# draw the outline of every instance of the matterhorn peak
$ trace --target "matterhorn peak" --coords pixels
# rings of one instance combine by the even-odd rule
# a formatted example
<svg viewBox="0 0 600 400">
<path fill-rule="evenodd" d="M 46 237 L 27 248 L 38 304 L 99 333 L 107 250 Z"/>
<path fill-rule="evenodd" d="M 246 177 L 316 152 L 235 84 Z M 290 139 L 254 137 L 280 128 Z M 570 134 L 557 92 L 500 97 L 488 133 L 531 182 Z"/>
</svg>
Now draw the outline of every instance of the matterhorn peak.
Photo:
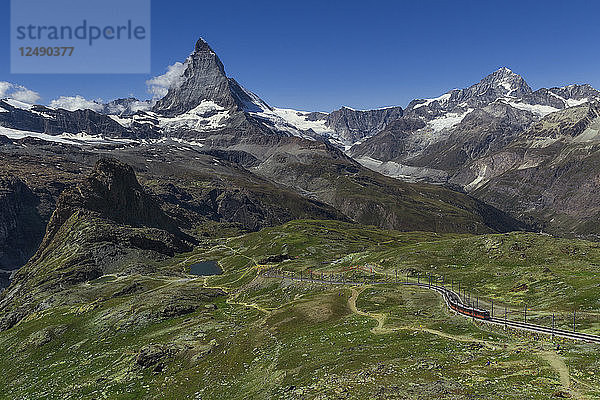
<svg viewBox="0 0 600 400">
<path fill-rule="evenodd" d="M 166 96 L 157 102 L 153 111 L 166 116 L 177 116 L 192 110 L 206 102 L 221 109 L 251 112 L 259 112 L 271 108 L 253 93 L 245 89 L 232 78 L 228 78 L 223 65 L 220 59 L 204 39 L 200 38 L 196 43 L 193 53 L 188 57 L 184 65 L 184 72 L 178 82 L 170 88 Z"/>
<path fill-rule="evenodd" d="M 225 73 L 224 67 L 219 58 L 204 39 L 200 38 L 196 43 L 194 51 L 186 60 L 183 74 L 179 82 L 168 90 L 167 95 L 157 102 L 153 110 L 158 113 L 169 116 L 182 114 L 195 108 L 204 101 L 210 101 L 222 107 L 229 109 L 235 105 L 229 86 L 229 81 Z"/>
<path fill-rule="evenodd" d="M 207 42 L 206 42 L 201 36 L 196 43 L 194 53 L 198 53 L 207 52 L 214 54 L 216 54 L 214 52 Z"/>
</svg>

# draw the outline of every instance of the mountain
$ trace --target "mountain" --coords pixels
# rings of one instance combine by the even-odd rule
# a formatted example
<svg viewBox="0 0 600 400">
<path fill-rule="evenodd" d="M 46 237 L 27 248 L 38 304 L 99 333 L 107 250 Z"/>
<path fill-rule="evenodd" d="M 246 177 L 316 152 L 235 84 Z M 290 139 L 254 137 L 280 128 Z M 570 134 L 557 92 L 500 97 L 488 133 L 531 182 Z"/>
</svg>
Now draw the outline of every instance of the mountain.
<svg viewBox="0 0 600 400">
<path fill-rule="evenodd" d="M 187 236 L 181 233 L 174 221 L 161 210 L 157 203 L 139 184 L 131 167 L 115 160 L 104 159 L 99 161 L 86 180 L 62 193 L 49 223 L 43 240 L 35 255 L 16 273 L 11 287 L 1 294 L 0 307 L 6 311 L 0 321 L 0 329 L 9 328 L 37 308 L 42 309 L 52 302 L 48 298 L 70 286 L 125 268 L 132 268 L 135 263 L 172 256 L 177 252 L 189 251 L 192 247 Z M 9 302 L 13 298 L 21 298 L 20 303 Z M 44 306 L 40 303 L 44 298 L 47 302 Z"/>
<path fill-rule="evenodd" d="M 347 393 L 412 398 L 424 392 L 423 386 L 387 384 L 401 372 L 415 370 L 412 356 L 422 348 L 419 359 L 431 359 L 430 339 L 446 341 L 465 360 L 474 360 L 472 348 L 448 339 L 458 327 L 479 342 L 482 334 L 465 319 L 456 316 L 448 335 L 430 335 L 448 315 L 440 305 L 413 289 L 396 291 L 392 285 L 372 285 L 358 304 L 355 288 L 265 278 L 265 268 L 283 268 L 297 275 L 342 273 L 354 280 L 428 274 L 475 287 L 496 280 L 485 289 L 508 304 L 537 304 L 546 316 L 558 306 L 571 317 L 571 292 L 582 309 L 597 300 L 592 285 L 581 295 L 582 282 L 565 285 L 569 277 L 580 277 L 579 265 L 593 264 L 598 257 L 597 244 L 517 231 L 537 228 L 594 233 L 599 218 L 597 153 L 600 142 L 600 110 L 591 87 L 581 86 L 533 92 L 519 76 L 503 68 L 469 89 L 453 91 L 437 99 L 413 101 L 409 106 L 360 111 L 345 108 L 329 113 L 275 109 L 227 75 L 218 55 L 201 39 L 186 62 L 181 76 L 151 110 L 134 99 L 121 99 L 89 111 L 27 105 L 8 99 L 0 102 L 0 264 L 0 284 L 9 284 L 0 294 L 0 364 L 3 369 L 0 397 L 32 398 L 130 395 L 136 398 L 300 398 Z M 436 372 L 426 393 L 470 396 L 481 381 L 466 375 L 442 382 Z M 543 396 L 557 394 L 550 370 L 536 356 L 515 360 L 510 377 L 533 366 L 546 374 Z M 494 346 L 493 359 L 513 358 L 519 338 L 482 331 Z M 363 308 L 384 307 L 391 342 L 376 336 Z M 379 348 L 373 362 L 357 367 L 355 354 Z M 547 292 L 561 292 L 549 303 L 542 290 L 527 290 L 532 281 L 543 281 Z M 443 351 L 431 368 L 456 364 L 456 358 Z M 192 271 L 208 264 L 218 275 L 193 277 Z M 338 367 L 322 375 L 324 356 Z M 403 181 L 378 172 L 386 159 L 385 174 L 403 176 Z M 358 264 L 370 269 L 368 274 L 351 268 Z M 423 323 L 424 300 L 430 306 Z"/>
<path fill-rule="evenodd" d="M 272 134 L 301 137 L 313 140 L 327 140 L 339 148 L 344 149 L 382 130 L 392 121 L 402 116 L 402 107 L 392 107 L 362 111 L 344 107 L 330 113 L 308 112 L 272 107 L 226 74 L 224 66 L 217 55 L 203 39 L 199 39 L 192 53 L 184 62 L 182 75 L 173 83 L 165 96 L 152 105 L 150 101 L 140 101 L 134 98 L 120 99 L 104 104 L 97 103 L 90 109 L 63 109 L 37 105 L 33 106 L 10 99 L 0 100 L 0 126 L 5 128 L 1 133 L 18 139 L 26 135 L 45 134 L 45 140 L 76 140 L 83 142 L 94 140 L 90 136 L 113 140 L 128 138 L 150 140 L 172 137 L 200 144 L 206 141 L 221 141 L 241 136 L 253 136 L 267 130 Z M 65 134 L 79 135 L 79 138 L 65 137 Z"/>
<path fill-rule="evenodd" d="M 1 99 L 0 104 L 0 134 L 10 135 L 11 133 L 17 135 L 21 132 L 24 136 L 26 132 L 44 134 L 51 136 L 57 136 L 65 134 L 79 134 L 83 132 L 89 135 L 101 135 L 115 137 L 129 137 L 133 136 L 132 132 L 108 116 L 89 110 L 82 110 L 70 111 L 37 105 L 31 105 L 11 99 Z"/>
<path fill-rule="evenodd" d="M 533 92 L 523 78 L 506 68 L 501 68 L 467 89 L 455 89 L 433 99 L 413 100 L 404 111 L 401 122 L 392 123 L 377 134 L 350 149 L 349 154 L 364 164 L 387 175 L 410 180 L 421 180 L 441 183 L 451 181 L 451 177 L 468 162 L 507 146 L 533 124 L 548 114 L 600 98 L 600 93 L 588 85 L 571 85 L 563 88 L 541 89 Z"/>
<path fill-rule="evenodd" d="M 590 102 L 555 112 L 548 115 L 532 125 L 508 145 L 477 159 L 467 162 L 465 166 L 451 178 L 454 183 L 463 187 L 478 198 L 501 207 L 515 217 L 528 221 L 545 231 L 561 235 L 574 235 L 597 239 L 599 233 L 597 229 L 600 213 L 597 185 L 600 172 L 598 165 L 600 145 L 600 102 Z"/>
<path fill-rule="evenodd" d="M 205 156 L 212 155 L 244 169 L 228 172 L 232 176 L 263 180 L 279 190 L 331 208 L 326 215 L 338 213 L 351 220 L 399 230 L 420 229 L 454 231 L 508 230 L 524 226 L 514 221 L 525 218 L 533 227 L 546 227 L 553 213 L 531 213 L 498 201 L 494 194 L 484 195 L 481 188 L 492 172 L 502 170 L 488 164 L 520 142 L 526 131 L 559 110 L 568 110 L 600 99 L 600 93 L 588 85 L 571 85 L 559 88 L 533 90 L 522 77 L 506 68 L 501 68 L 468 88 L 452 90 L 436 98 L 411 101 L 406 108 L 391 107 L 374 110 L 354 110 L 345 106 L 330 113 L 290 110 L 271 106 L 227 75 L 223 63 L 207 43 L 200 38 L 183 65 L 183 72 L 164 96 L 151 108 L 135 99 L 120 99 L 102 106 L 100 110 L 67 110 L 23 104 L 10 99 L 0 101 L 0 132 L 11 145 L 31 137 L 43 141 L 95 152 L 102 148 L 113 154 L 128 146 L 169 148 L 178 146 Z M 216 220 L 237 220 L 250 230 L 265 226 L 257 216 L 271 214 L 261 205 L 250 213 L 231 215 L 217 211 L 223 206 L 211 205 L 212 214 Z M 457 220 L 445 219 L 441 226 L 437 221 L 439 213 L 429 201 L 442 197 L 448 214 L 456 216 Z M 491 222 L 487 216 L 497 214 L 498 209 L 508 212 L 512 217 L 501 216 L 499 224 Z M 236 202 L 257 204 L 256 200 L 238 192 Z M 570 124 L 555 123 L 562 136 Z M 268 219 L 267 225 L 285 219 L 279 216 Z M 496 209 L 482 210 L 486 203 L 492 203 Z M 445 186 L 433 189 L 428 183 Z M 140 154 L 130 159 L 135 165 Z M 567 227 L 554 232 L 573 231 Z M 470 195 L 484 202 L 476 203 Z M 420 182 L 419 188 L 409 184 Z"/>
<path fill-rule="evenodd" d="M 539 229 L 560 235 L 595 237 L 598 233 L 595 222 L 598 217 L 595 192 L 590 186 L 595 182 L 596 129 L 600 92 L 588 85 L 571 85 L 559 88 L 531 90 L 522 77 L 503 67 L 467 89 L 455 89 L 435 99 L 411 101 L 401 118 L 391 123 L 376 135 L 352 147 L 349 153 L 362 164 L 386 175 L 406 180 L 449 184 L 501 209 Z"/>
<path fill-rule="evenodd" d="M 17 177 L 27 177 L 26 183 L 34 193 L 49 191 L 51 186 L 63 189 L 73 186 L 73 177 L 55 169 L 43 180 L 33 179 L 35 164 L 49 159 L 78 173 L 91 171 L 99 156 L 113 157 L 127 162 L 153 183 L 152 187 L 180 228 L 193 235 L 206 220 L 222 224 L 235 224 L 236 229 L 255 230 L 298 218 L 319 218 L 349 220 L 398 230 L 433 230 L 443 232 L 488 232 L 521 229 L 524 225 L 496 209 L 466 195 L 443 187 L 422 184 L 414 185 L 385 177 L 364 167 L 339 150 L 343 144 L 363 139 L 403 118 L 403 108 L 394 107 L 368 111 L 359 111 L 343 108 L 330 114 L 299 112 L 272 107 L 227 75 L 220 59 L 205 41 L 200 39 L 185 62 L 181 76 L 151 110 L 132 110 L 139 102 L 135 99 L 121 99 L 103 106 L 103 111 L 62 109 L 21 103 L 8 99 L 0 102 L 0 134 L 5 136 L 0 150 L 8 157 L 5 168 Z M 45 208 L 59 205 L 56 189 L 43 197 Z M 193 179 L 211 182 L 207 187 L 195 187 Z M 49 212 L 41 213 L 40 227 L 48 223 Z M 38 226 L 35 230 L 36 246 L 43 234 Z M 31 254 L 32 249 L 24 249 L 24 254 Z M 164 163 L 162 168 L 149 166 Z M 34 201 L 42 201 L 36 193 Z"/>
<path fill-rule="evenodd" d="M 185 62 L 183 74 L 175 85 L 171 87 L 165 97 L 159 100 L 152 110 L 159 114 L 169 116 L 180 115 L 190 111 L 204 102 L 210 102 L 222 109 L 233 109 L 238 108 L 242 109 L 244 104 L 239 92 L 239 88 L 234 81 L 226 76 L 224 66 L 218 57 L 204 40 L 200 39 L 196 44 L 193 52 Z"/>
</svg>

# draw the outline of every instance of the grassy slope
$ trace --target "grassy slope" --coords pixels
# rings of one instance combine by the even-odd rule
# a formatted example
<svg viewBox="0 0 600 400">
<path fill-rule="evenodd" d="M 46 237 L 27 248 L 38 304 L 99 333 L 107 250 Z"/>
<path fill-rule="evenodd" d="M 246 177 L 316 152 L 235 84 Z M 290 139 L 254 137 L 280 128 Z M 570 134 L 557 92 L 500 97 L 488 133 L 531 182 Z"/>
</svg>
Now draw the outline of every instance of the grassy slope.
<svg viewBox="0 0 600 400">
<path fill-rule="evenodd" d="M 408 183 L 384 176 L 360 166 L 343 157 L 333 158 L 330 152 L 311 152 L 294 157 L 288 154 L 280 155 L 281 159 L 273 157 L 261 165 L 258 172 L 275 180 L 281 184 L 297 188 L 326 203 L 332 205 L 355 221 L 362 224 L 375 224 L 383 228 L 410 231 L 417 229 L 440 232 L 462 232 L 477 233 L 504 232 L 523 228 L 522 224 L 503 213 L 466 195 L 437 185 Z"/>
<path fill-rule="evenodd" d="M 298 270 L 307 269 L 329 269 L 340 270 L 344 267 L 355 265 L 373 266 L 375 270 L 393 276 L 396 269 L 403 279 L 408 271 L 412 276 L 430 273 L 440 278 L 444 276 L 448 282 L 452 279 L 466 286 L 477 294 L 516 305 L 524 304 L 544 310 L 566 311 L 576 309 L 582 311 L 598 310 L 600 303 L 597 297 L 597 288 L 600 284 L 600 244 L 588 241 L 563 239 L 531 233 L 514 233 L 477 236 L 420 232 L 403 233 L 334 222 L 298 222 L 294 221 L 281 227 L 270 228 L 232 241 L 245 254 L 256 258 L 263 254 L 277 254 L 288 251 L 291 256 L 300 258 L 285 263 L 286 268 Z"/>
<path fill-rule="evenodd" d="M 472 236 L 390 232 L 374 228 L 327 221 L 293 221 L 287 224 L 236 238 L 216 240 L 205 247 L 163 262 L 163 269 L 148 275 L 107 276 L 78 286 L 81 304 L 52 308 L 34 315 L 10 330 L 0 333 L 0 397 L 5 398 L 266 398 L 372 398 L 433 398 L 460 399 L 480 395 L 486 398 L 548 398 L 566 389 L 561 382 L 561 362 L 570 369 L 571 393 L 600 396 L 600 378 L 588 372 L 598 370 L 597 348 L 583 344 L 564 344 L 560 354 L 551 351 L 551 344 L 531 341 L 530 337 L 489 329 L 448 313 L 438 297 L 430 292 L 389 285 L 365 288 L 356 298 L 357 315 L 349 303 L 351 290 L 257 278 L 254 266 L 269 255 L 288 254 L 293 258 L 280 264 L 288 270 L 318 269 L 330 271 L 358 263 L 371 263 L 381 272 L 406 269 L 445 273 L 476 285 L 493 275 L 495 284 L 477 286 L 497 296 L 521 280 L 539 276 L 548 265 L 557 276 L 548 277 L 542 292 L 532 289 L 507 295 L 515 301 L 526 298 L 541 309 L 557 308 L 569 294 L 564 285 L 580 292 L 574 302 L 598 310 L 586 286 L 595 286 L 594 263 L 599 254 L 594 243 L 561 240 L 530 234 Z M 190 263 L 204 259 L 217 259 L 225 270 L 223 275 L 204 279 L 181 275 Z M 141 349 L 160 349 L 158 363 L 145 368 L 138 363 Z M 164 311 L 176 303 L 192 307 L 177 315 Z M 133 286 L 139 288 L 132 295 L 122 291 Z M 377 319 L 383 317 L 383 325 L 377 329 Z"/>
</svg>

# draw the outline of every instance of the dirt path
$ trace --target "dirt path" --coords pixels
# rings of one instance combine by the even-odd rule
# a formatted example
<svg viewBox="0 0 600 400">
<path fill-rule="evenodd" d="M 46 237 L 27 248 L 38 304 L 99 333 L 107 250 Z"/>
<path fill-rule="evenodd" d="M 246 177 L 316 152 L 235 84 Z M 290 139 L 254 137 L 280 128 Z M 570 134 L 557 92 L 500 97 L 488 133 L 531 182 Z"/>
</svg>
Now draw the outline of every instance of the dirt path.
<svg viewBox="0 0 600 400">
<path fill-rule="evenodd" d="M 571 379 L 570 375 L 569 370 L 564 361 L 559 355 L 552 351 L 540 353 L 541 358 L 548 362 L 553 369 L 559 374 L 560 382 L 566 392 L 570 393 L 574 398 L 579 399 L 585 399 L 588 397 L 585 397 L 580 394 L 571 387 Z"/>
<path fill-rule="evenodd" d="M 228 298 L 226 301 L 227 304 L 232 305 L 237 305 L 250 308 L 253 308 L 261 312 L 266 314 L 270 314 L 272 310 L 264 308 L 255 303 L 251 303 L 241 302 L 236 301 L 235 298 Z"/>
<path fill-rule="evenodd" d="M 365 312 L 357 309 L 356 305 L 356 301 L 358 297 L 366 288 L 363 287 L 359 289 L 351 288 L 352 294 L 348 301 L 349 307 L 353 313 L 371 318 L 377 320 L 377 326 L 371 329 L 371 332 L 375 334 L 380 334 L 389 333 L 394 331 L 394 329 L 386 328 L 383 327 L 386 318 L 385 314 L 378 314 Z"/>
<path fill-rule="evenodd" d="M 478 343 L 486 346 L 492 349 L 499 346 L 494 344 L 487 341 L 466 336 L 456 335 L 451 334 L 447 333 L 441 331 L 428 328 L 421 327 L 419 328 L 415 328 L 412 330 L 419 330 L 450 340 L 468 343 Z"/>
<path fill-rule="evenodd" d="M 420 331 L 435 335 L 445 339 L 453 340 L 462 342 L 477 343 L 493 348 L 498 345 L 484 340 L 468 337 L 450 334 L 436 330 L 424 327 L 407 326 L 392 328 L 385 328 L 384 326 L 386 315 L 382 313 L 371 313 L 362 311 L 357 308 L 356 303 L 358 297 L 367 287 L 362 287 L 358 289 L 351 288 L 352 294 L 348 301 L 349 308 L 354 313 L 363 316 L 371 318 L 377 321 L 377 326 L 371 329 L 372 334 L 384 334 L 402 330 L 409 331 Z"/>
</svg>

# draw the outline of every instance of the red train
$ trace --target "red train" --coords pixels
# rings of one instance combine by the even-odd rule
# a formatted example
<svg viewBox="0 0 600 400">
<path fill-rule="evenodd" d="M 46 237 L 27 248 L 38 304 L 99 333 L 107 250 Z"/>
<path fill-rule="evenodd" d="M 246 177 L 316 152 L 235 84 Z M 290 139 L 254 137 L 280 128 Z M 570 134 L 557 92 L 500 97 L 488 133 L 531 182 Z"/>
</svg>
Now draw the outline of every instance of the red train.
<svg viewBox="0 0 600 400">
<path fill-rule="evenodd" d="M 461 304 L 457 303 L 449 302 L 450 308 L 462 314 L 470 316 L 481 319 L 490 319 L 490 313 L 488 310 L 484 310 L 471 307 L 467 307 Z"/>
</svg>

